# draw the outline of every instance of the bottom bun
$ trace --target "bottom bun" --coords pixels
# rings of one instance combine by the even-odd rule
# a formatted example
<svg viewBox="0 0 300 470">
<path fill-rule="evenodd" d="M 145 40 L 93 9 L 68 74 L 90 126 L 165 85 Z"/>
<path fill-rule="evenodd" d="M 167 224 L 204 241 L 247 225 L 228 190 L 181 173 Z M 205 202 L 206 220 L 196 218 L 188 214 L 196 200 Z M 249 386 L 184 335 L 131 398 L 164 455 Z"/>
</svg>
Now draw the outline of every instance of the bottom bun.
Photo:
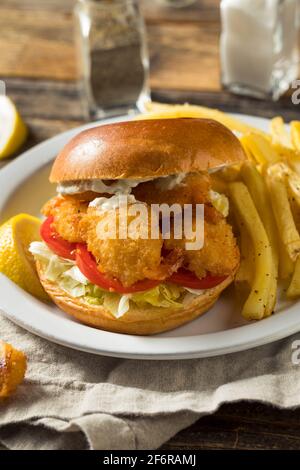
<svg viewBox="0 0 300 470">
<path fill-rule="evenodd" d="M 78 298 L 73 298 L 54 283 L 48 280 L 44 275 L 41 264 L 37 262 L 37 269 L 42 285 L 57 306 L 65 312 L 71 315 L 83 323 L 106 331 L 136 335 L 148 335 L 162 332 L 176 328 L 198 317 L 212 307 L 217 300 L 222 291 L 233 281 L 233 275 L 228 277 L 221 283 L 215 287 L 207 290 L 202 294 L 188 301 L 178 308 L 165 308 L 149 306 L 145 307 L 139 307 L 136 305 L 131 305 L 129 310 L 120 318 L 116 318 L 107 310 L 104 307 L 91 305 Z"/>
</svg>

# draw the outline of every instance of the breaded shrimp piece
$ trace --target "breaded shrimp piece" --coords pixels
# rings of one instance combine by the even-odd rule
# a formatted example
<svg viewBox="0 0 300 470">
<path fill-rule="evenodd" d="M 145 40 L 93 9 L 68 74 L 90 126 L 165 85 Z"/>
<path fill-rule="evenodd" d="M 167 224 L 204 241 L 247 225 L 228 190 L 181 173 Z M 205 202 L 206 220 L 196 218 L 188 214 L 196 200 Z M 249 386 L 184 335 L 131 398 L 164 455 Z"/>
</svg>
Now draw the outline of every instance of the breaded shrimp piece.
<svg viewBox="0 0 300 470">
<path fill-rule="evenodd" d="M 137 200 L 145 202 L 149 204 L 160 204 L 164 203 L 169 204 L 177 203 L 181 205 L 188 204 L 192 204 L 209 202 L 209 191 L 211 188 L 211 182 L 209 174 L 201 174 L 191 173 L 186 176 L 180 184 L 169 190 L 163 190 L 160 186 L 157 180 L 142 183 L 132 190 Z M 163 185 L 163 179 L 160 180 Z"/>
<path fill-rule="evenodd" d="M 163 275 L 168 278 L 169 270 L 168 268 L 165 273 L 160 269 L 161 263 L 161 252 L 163 241 L 160 236 L 158 239 L 151 239 L 150 229 L 151 225 L 150 214 L 149 210 L 148 226 L 137 226 L 135 230 L 129 232 L 133 238 L 127 238 L 121 239 L 118 237 L 120 220 L 119 209 L 100 212 L 90 207 L 87 213 L 82 219 L 80 223 L 80 227 L 81 237 L 86 241 L 88 249 L 94 256 L 98 264 L 99 271 L 104 273 L 112 278 L 117 278 L 126 287 L 130 286 L 138 281 L 146 278 L 151 279 L 160 279 Z M 100 239 L 102 227 L 102 234 L 109 227 L 113 227 L 115 219 L 117 229 L 115 238 Z M 128 228 L 135 217 L 128 215 Z M 142 239 L 146 232 L 147 239 Z M 145 232 L 143 236 L 143 229 Z"/>
<path fill-rule="evenodd" d="M 8 397 L 13 393 L 19 384 L 23 381 L 26 370 L 26 357 L 24 353 L 16 349 L 11 345 L 0 340 L 0 398 Z"/>
<path fill-rule="evenodd" d="M 88 202 L 78 200 L 72 197 L 67 197 L 57 196 L 46 203 L 41 212 L 46 216 L 53 216 L 54 218 L 53 226 L 62 238 L 72 243 L 80 243 L 84 241 L 80 235 L 79 224 L 88 207 Z"/>
<path fill-rule="evenodd" d="M 210 223 L 215 224 L 222 222 L 224 219 L 224 217 L 221 212 L 220 212 L 215 208 L 214 208 L 212 204 L 205 204 L 204 211 L 204 219 Z"/>
<path fill-rule="evenodd" d="M 225 220 L 215 224 L 204 221 L 204 247 L 200 250 L 184 250 L 184 266 L 195 273 L 198 278 L 204 278 L 208 272 L 213 275 L 220 276 L 231 274 L 237 267 L 239 262 L 239 251 L 231 226 L 227 224 Z M 165 245 L 167 249 L 172 249 L 179 246 L 182 250 L 185 247 L 186 239 L 178 240 L 170 239 L 172 240 L 165 240 Z M 195 223 L 192 228 L 195 229 Z"/>
</svg>

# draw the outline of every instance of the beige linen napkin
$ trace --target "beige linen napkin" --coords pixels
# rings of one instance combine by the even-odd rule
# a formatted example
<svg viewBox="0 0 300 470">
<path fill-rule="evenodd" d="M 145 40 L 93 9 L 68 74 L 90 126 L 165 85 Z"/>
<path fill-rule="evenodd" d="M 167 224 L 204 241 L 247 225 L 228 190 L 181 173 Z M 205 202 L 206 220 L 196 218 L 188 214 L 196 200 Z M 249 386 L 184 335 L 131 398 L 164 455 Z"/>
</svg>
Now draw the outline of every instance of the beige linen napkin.
<svg viewBox="0 0 300 470">
<path fill-rule="evenodd" d="M 294 407 L 300 405 L 300 366 L 292 363 L 292 341 L 300 338 L 300 334 L 266 346 L 243 352 L 214 358 L 173 361 L 139 361 L 102 357 L 76 351 L 50 343 L 27 332 L 0 315 L 1 338 L 24 351 L 29 359 L 29 367 L 25 381 L 14 396 L 0 404 L 0 445 L 13 449 L 156 449 L 180 430 L 191 424 L 204 414 L 212 413 L 224 402 L 242 400 L 256 400 L 270 403 L 280 407 Z"/>
</svg>

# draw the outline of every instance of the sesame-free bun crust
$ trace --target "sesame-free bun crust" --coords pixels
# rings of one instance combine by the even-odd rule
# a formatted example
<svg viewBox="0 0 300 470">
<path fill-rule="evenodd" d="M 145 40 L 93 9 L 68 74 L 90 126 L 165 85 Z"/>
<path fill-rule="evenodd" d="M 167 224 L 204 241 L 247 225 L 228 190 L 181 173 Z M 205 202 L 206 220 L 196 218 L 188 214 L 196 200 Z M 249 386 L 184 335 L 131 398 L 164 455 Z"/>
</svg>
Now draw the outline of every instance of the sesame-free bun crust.
<svg viewBox="0 0 300 470">
<path fill-rule="evenodd" d="M 37 261 L 37 269 L 42 285 L 57 306 L 62 310 L 75 318 L 79 321 L 93 327 L 112 332 L 122 333 L 136 335 L 149 335 L 163 332 L 176 328 L 200 316 L 212 307 L 221 293 L 233 280 L 233 275 L 229 277 L 220 284 L 186 303 L 180 308 L 163 308 L 148 306 L 143 308 L 131 305 L 129 311 L 122 318 L 117 319 L 108 311 L 104 307 L 90 305 L 77 298 L 73 298 L 55 284 L 45 278 L 41 264 Z"/>
<path fill-rule="evenodd" d="M 216 121 L 206 119 L 180 118 L 178 119 L 138 120 L 99 126 L 83 131 L 76 136 L 64 147 L 55 160 L 50 177 L 51 182 L 56 183 L 77 180 L 137 178 L 156 177 L 180 173 L 204 171 L 245 160 L 246 156 L 239 141 L 230 130 Z"/>
</svg>

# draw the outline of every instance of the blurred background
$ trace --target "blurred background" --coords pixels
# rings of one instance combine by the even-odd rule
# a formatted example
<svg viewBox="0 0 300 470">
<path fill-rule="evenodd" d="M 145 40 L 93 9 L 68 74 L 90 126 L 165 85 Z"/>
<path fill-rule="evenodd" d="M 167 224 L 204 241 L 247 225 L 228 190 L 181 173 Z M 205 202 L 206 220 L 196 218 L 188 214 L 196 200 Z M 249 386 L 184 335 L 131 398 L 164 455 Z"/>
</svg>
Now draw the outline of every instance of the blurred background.
<svg viewBox="0 0 300 470">
<path fill-rule="evenodd" d="M 219 87 L 219 65 L 218 50 L 220 26 L 219 0 L 198 0 L 188 8 L 164 8 L 159 0 L 141 0 L 140 4 L 146 21 L 151 62 L 151 88 L 156 89 L 170 89 L 218 91 Z M 74 43 L 72 10 L 76 0 L 1 0 L 0 15 L 0 76 L 19 76 L 38 79 L 63 80 L 74 80 L 76 76 L 75 49 Z"/>
<path fill-rule="evenodd" d="M 73 11 L 76 0 L 0 0 L 0 79 L 5 81 L 8 95 L 13 99 L 30 128 L 30 138 L 27 142 L 28 146 L 65 129 L 81 123 L 84 117 L 78 91 L 78 71 L 74 33 L 74 20 Z M 264 116 L 273 116 L 278 110 L 289 120 L 295 118 L 299 111 L 292 103 L 288 94 L 275 103 L 267 101 L 234 95 L 222 89 L 220 77 L 219 43 L 221 26 L 220 21 L 220 0 L 198 0 L 183 8 L 178 8 L 165 6 L 168 1 L 143 0 L 139 2 L 146 25 L 150 62 L 150 83 L 152 99 L 168 102 L 191 102 L 220 108 L 229 111 L 247 112 Z"/>
</svg>

